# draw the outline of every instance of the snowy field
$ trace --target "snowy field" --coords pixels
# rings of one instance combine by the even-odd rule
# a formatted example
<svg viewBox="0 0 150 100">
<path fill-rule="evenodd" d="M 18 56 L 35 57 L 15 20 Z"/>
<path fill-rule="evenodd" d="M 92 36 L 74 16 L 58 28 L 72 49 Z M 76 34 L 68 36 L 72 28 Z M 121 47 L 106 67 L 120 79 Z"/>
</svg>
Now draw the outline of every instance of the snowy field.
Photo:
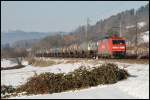
<svg viewBox="0 0 150 100">
<path fill-rule="evenodd" d="M 149 97 L 149 64 L 134 64 L 124 63 L 114 62 L 121 68 L 123 68 L 127 70 L 132 76 L 133 77 L 130 77 L 126 80 L 120 81 L 114 84 L 108 85 L 101 85 L 94 87 L 92 87 L 87 89 L 71 91 L 66 92 L 49 94 L 39 95 L 11 97 L 11 98 L 20 99 L 34 99 L 39 98 L 37 99 L 44 98 L 50 98 L 48 99 L 55 98 L 53 99 L 60 98 L 88 98 L 100 98 L 104 99 L 102 98 L 125 99 L 133 99 L 137 98 L 142 99 L 148 99 Z M 103 63 L 103 61 L 93 60 L 82 60 L 72 63 L 66 63 L 66 60 L 62 59 L 53 59 L 53 60 L 62 62 L 59 64 L 46 67 L 37 67 L 29 65 L 26 65 L 26 67 L 20 69 L 6 70 L 2 70 L 1 73 L 1 85 L 10 85 L 17 86 L 25 83 L 29 77 L 33 76 L 35 73 L 39 74 L 45 72 L 61 73 L 59 72 L 67 73 L 76 69 L 83 65 L 84 66 L 90 67 L 97 66 Z M 1 60 L 1 67 L 10 64 L 15 64 L 7 60 Z M 26 64 L 27 64 L 25 61 L 23 62 Z"/>
<path fill-rule="evenodd" d="M 17 65 L 17 63 L 10 60 L 2 59 L 1 62 L 1 67 L 6 68 L 7 67 L 11 67 Z"/>
</svg>

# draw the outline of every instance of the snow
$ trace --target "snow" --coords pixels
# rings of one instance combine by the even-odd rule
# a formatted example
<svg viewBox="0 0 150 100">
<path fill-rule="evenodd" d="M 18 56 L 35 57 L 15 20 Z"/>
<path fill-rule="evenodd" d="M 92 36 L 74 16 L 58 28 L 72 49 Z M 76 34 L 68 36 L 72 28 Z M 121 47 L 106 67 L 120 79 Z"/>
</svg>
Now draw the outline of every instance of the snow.
<svg viewBox="0 0 150 100">
<path fill-rule="evenodd" d="M 82 65 L 87 66 L 93 66 L 89 64 L 75 63 L 69 63 L 65 64 L 65 63 L 63 64 L 59 64 L 51 66 L 45 67 L 37 67 L 29 65 L 26 66 L 26 67 L 19 69 L 9 70 L 5 70 L 1 71 L 1 80 L 2 80 L 1 84 L 16 86 L 20 85 L 26 82 L 28 80 L 26 79 L 32 76 L 36 73 L 38 74 L 46 72 L 59 73 L 67 73 L 72 71 L 78 68 Z"/>
<path fill-rule="evenodd" d="M 125 80 L 117 82 L 117 83 L 109 85 L 100 85 L 98 86 L 80 90 L 70 91 L 59 93 L 48 94 L 40 95 L 25 96 L 17 97 L 11 97 L 14 98 L 18 98 L 18 99 L 22 98 L 26 99 L 39 98 L 64 98 L 110 98 L 119 99 L 124 98 L 128 99 L 129 98 L 133 99 L 136 98 L 145 99 L 149 98 L 149 64 L 132 64 L 126 63 L 114 62 L 121 68 L 123 68 L 127 70 L 132 76 Z M 61 61 L 63 62 L 59 64 L 46 67 L 37 67 L 29 65 L 26 65 L 26 67 L 20 69 L 8 70 L 2 70 L 1 73 L 1 84 L 17 86 L 25 83 L 29 77 L 33 76 L 35 73 L 36 72 L 38 74 L 45 72 L 61 73 L 59 72 L 67 73 L 76 69 L 83 65 L 91 67 L 100 65 L 104 61 L 92 60 L 81 60 L 75 63 L 66 63 L 66 60 L 62 59 L 58 59 L 55 61 Z M 2 60 L 1 59 L 1 64 L 3 63 L 7 63 L 10 61 Z"/>
<path fill-rule="evenodd" d="M 128 72 L 134 77 L 130 77 L 125 81 L 123 81 L 116 83 L 117 87 L 121 89 L 122 91 L 127 92 L 127 93 L 136 97 L 144 99 L 145 98 L 149 98 L 149 64 L 130 64 L 127 68 Z"/>
<path fill-rule="evenodd" d="M 142 22 L 137 23 L 139 28 L 141 28 L 145 26 L 146 24 L 146 23 L 142 21 Z"/>
<path fill-rule="evenodd" d="M 11 67 L 16 65 L 18 64 L 10 60 L 2 59 L 1 63 L 1 67 L 6 68 L 7 67 Z"/>
<path fill-rule="evenodd" d="M 28 61 L 24 61 L 23 59 L 22 64 L 22 65 L 26 65 L 24 66 L 28 65 Z"/>
<path fill-rule="evenodd" d="M 47 94 L 41 95 L 43 94 L 39 95 L 25 96 L 12 97 L 9 99 L 67 99 L 71 98 L 76 99 L 86 99 L 84 98 L 89 99 L 124 99 L 122 98 L 131 99 L 136 99 L 136 98 L 127 94 L 123 92 L 117 88 L 112 86 L 113 85 L 109 85 L 105 86 L 107 85 L 101 86 L 99 84 L 99 86 L 86 89 L 80 90 L 71 91 L 59 93 Z"/>
<path fill-rule="evenodd" d="M 140 29 L 146 25 L 146 22 L 142 21 L 143 22 L 138 22 L 137 25 L 139 29 Z M 134 25 L 130 25 L 126 26 L 126 29 L 133 28 L 136 26 Z"/>
<path fill-rule="evenodd" d="M 143 32 L 144 34 L 142 37 L 144 41 L 142 42 L 149 42 L 149 31 L 145 31 L 147 32 Z"/>
<path fill-rule="evenodd" d="M 18 65 L 14 60 L 14 59 L 9 60 L 11 59 L 2 59 L 1 63 L 1 67 L 5 68 L 8 67 L 12 67 Z M 26 61 L 22 61 L 23 66 L 24 65 L 28 65 L 28 62 Z"/>
<path fill-rule="evenodd" d="M 134 25 L 128 25 L 130 26 L 126 26 L 126 29 L 132 28 L 136 26 Z"/>
</svg>

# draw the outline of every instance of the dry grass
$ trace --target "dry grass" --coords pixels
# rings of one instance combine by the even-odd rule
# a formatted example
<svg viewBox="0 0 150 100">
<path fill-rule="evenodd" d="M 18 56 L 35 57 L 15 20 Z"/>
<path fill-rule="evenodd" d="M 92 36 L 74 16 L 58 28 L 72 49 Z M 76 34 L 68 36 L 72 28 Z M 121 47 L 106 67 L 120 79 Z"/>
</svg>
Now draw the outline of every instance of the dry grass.
<svg viewBox="0 0 150 100">
<path fill-rule="evenodd" d="M 76 63 L 80 61 L 77 60 L 69 60 L 64 63 Z"/>
<path fill-rule="evenodd" d="M 33 59 L 28 59 L 29 64 L 33 65 L 34 66 L 46 67 L 49 66 L 56 64 L 56 62 L 51 60 L 46 61 L 41 59 L 39 60 L 34 59 L 32 58 Z"/>
</svg>

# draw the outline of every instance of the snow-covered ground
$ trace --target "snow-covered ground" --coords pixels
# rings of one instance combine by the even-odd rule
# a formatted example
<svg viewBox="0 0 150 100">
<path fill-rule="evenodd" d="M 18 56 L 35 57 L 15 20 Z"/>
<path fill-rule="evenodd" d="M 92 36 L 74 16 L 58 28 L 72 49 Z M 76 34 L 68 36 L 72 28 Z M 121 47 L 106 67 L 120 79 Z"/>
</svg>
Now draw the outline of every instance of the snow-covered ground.
<svg viewBox="0 0 150 100">
<path fill-rule="evenodd" d="M 141 28 L 145 26 L 146 24 L 146 22 L 142 21 L 143 22 L 139 22 L 137 23 L 139 28 Z"/>
<path fill-rule="evenodd" d="M 91 66 L 92 68 L 92 64 L 88 64 L 81 62 L 77 63 L 63 63 L 59 64 L 46 67 L 40 67 L 36 66 L 26 65 L 26 67 L 19 69 L 9 70 L 5 70 L 1 71 L 1 84 L 16 86 L 20 85 L 26 82 L 28 80 L 26 79 L 34 75 L 35 73 L 38 74 L 46 72 L 58 73 L 62 72 L 60 73 L 67 73 L 73 71 L 75 69 L 79 68 L 81 65 L 86 66 Z M 3 63 L 6 61 L 4 60 L 0 61 Z M 61 60 L 65 62 L 67 61 Z M 5 64 L 7 64 L 6 62 Z"/>
<path fill-rule="evenodd" d="M 16 60 L 15 62 L 13 58 L 13 60 L 6 59 L 2 59 L 1 62 L 1 67 L 5 68 L 8 67 L 12 67 L 17 65 L 17 64 Z M 28 62 L 26 61 L 22 61 L 23 66 L 24 65 L 28 65 Z"/>
<path fill-rule="evenodd" d="M 1 67 L 6 68 L 7 67 L 11 67 L 16 65 L 18 64 L 10 60 L 2 59 L 1 62 Z"/>
<path fill-rule="evenodd" d="M 123 98 L 130 99 L 137 99 L 137 98 L 127 94 L 128 93 L 126 93 L 122 91 L 118 88 L 112 85 L 109 85 L 105 86 L 107 85 L 101 86 L 100 85 L 96 87 L 87 88 L 89 89 L 78 90 L 65 92 L 59 93 L 48 94 L 40 95 L 25 96 L 15 97 L 11 97 L 11 99 L 71 99 L 69 98 L 76 99 L 125 99 Z"/>
<path fill-rule="evenodd" d="M 146 22 L 142 21 L 137 23 L 137 27 L 140 29 L 146 25 Z M 136 27 L 136 25 L 127 25 L 126 28 L 127 29 Z"/>
<path fill-rule="evenodd" d="M 127 98 L 125 99 L 132 98 L 130 99 L 139 98 L 149 98 L 149 64 L 134 64 L 122 63 L 116 62 L 116 64 L 118 64 L 120 68 L 124 68 L 134 77 L 130 77 L 126 80 L 120 81 L 114 84 L 108 85 L 101 85 L 94 87 L 89 88 L 87 89 L 72 91 L 65 92 L 59 93 L 48 94 L 40 95 L 26 96 L 16 97 L 11 97 L 14 98 L 25 98 L 23 99 L 35 98 L 79 98 L 118 98 L 116 99 L 123 98 Z M 27 78 L 28 78 L 34 75 L 35 71 L 38 74 L 45 72 L 49 72 L 58 73 L 62 72 L 67 73 L 74 70 L 75 69 L 79 68 L 82 65 L 91 67 L 103 63 L 103 61 L 86 60 L 82 60 L 75 63 L 64 63 L 67 62 L 63 59 L 60 60 L 64 62 L 59 64 L 46 67 L 36 67 L 29 65 L 26 66 L 26 67 L 19 69 L 9 70 L 5 70 L 1 71 L 1 85 L 5 84 L 6 85 L 10 85 L 17 86 L 22 84 L 26 82 Z M 6 63 L 5 60 L 1 60 L 1 63 Z"/>
<path fill-rule="evenodd" d="M 143 41 L 144 42 L 149 42 L 149 31 L 145 31 L 147 32 L 143 32 L 143 37 L 142 35 Z"/>
<path fill-rule="evenodd" d="M 135 27 L 135 25 L 130 25 L 126 26 L 126 28 L 127 29 Z"/>
</svg>

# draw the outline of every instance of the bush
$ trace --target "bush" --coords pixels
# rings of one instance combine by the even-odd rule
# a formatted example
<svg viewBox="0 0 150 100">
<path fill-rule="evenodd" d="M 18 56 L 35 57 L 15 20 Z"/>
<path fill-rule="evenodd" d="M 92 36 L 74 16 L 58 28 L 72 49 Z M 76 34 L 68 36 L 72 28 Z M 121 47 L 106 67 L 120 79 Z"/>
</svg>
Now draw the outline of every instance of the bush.
<svg viewBox="0 0 150 100">
<path fill-rule="evenodd" d="M 127 78 L 129 74 L 128 74 L 126 70 L 120 69 L 115 64 L 107 63 L 109 64 L 104 64 L 98 67 L 91 69 L 90 70 L 84 67 L 83 66 L 78 69 L 77 69 L 73 72 L 71 72 L 65 75 L 64 73 L 60 73 L 56 74 L 52 73 L 45 73 L 35 76 L 31 77 L 27 82 L 27 83 L 23 85 L 18 88 L 17 89 L 18 92 L 24 92 L 24 91 L 28 93 L 29 94 L 35 94 L 52 93 L 60 92 L 73 89 L 87 88 L 85 87 L 95 86 L 101 84 L 110 84 L 115 83 L 120 80 L 125 79 Z"/>
</svg>

